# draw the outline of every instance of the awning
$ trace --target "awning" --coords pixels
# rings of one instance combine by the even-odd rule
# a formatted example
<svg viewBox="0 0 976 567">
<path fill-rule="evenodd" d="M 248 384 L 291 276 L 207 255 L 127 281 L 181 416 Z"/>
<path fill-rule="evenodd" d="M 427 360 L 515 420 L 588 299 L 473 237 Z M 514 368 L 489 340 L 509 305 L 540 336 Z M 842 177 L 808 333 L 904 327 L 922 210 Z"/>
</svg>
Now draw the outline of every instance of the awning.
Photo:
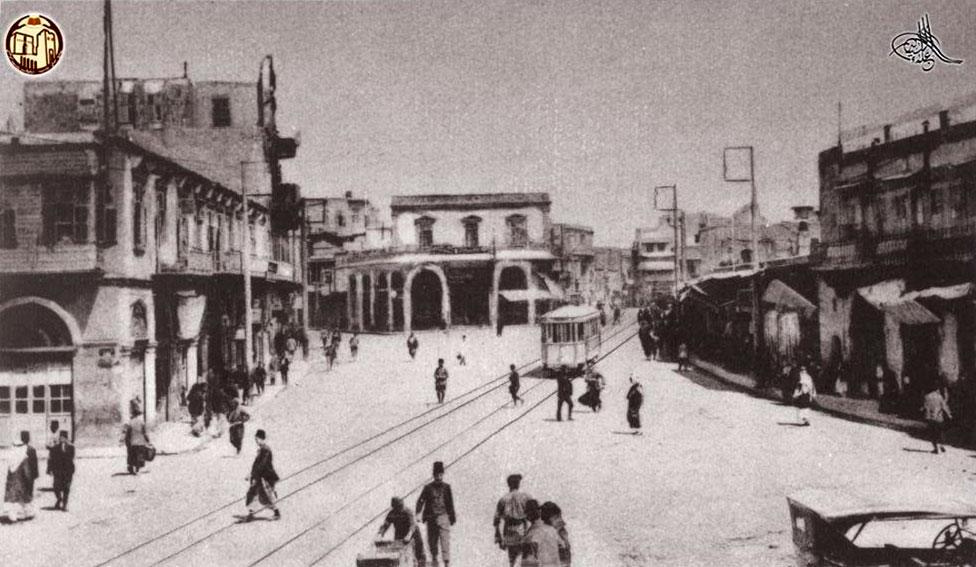
<svg viewBox="0 0 976 567">
<path fill-rule="evenodd" d="M 894 302 L 882 304 L 882 308 L 885 313 L 891 315 L 896 322 L 907 325 L 916 325 L 936 323 L 940 322 L 939 317 L 934 314 L 915 300 L 904 298 Z"/>
<path fill-rule="evenodd" d="M 177 308 L 178 336 L 182 339 L 195 339 L 199 336 L 206 306 L 206 296 L 200 295 L 181 294 L 177 296 Z"/>
<path fill-rule="evenodd" d="M 904 282 L 901 280 L 888 280 L 868 286 L 858 288 L 858 294 L 866 301 L 877 309 L 882 309 L 882 304 L 896 301 L 900 299 L 904 290 Z"/>
<path fill-rule="evenodd" d="M 946 300 L 954 300 L 969 296 L 973 293 L 974 285 L 971 283 L 965 283 L 951 286 L 937 287 L 929 288 L 922 290 L 907 293 L 902 297 L 908 299 L 931 298 L 936 298 Z"/>
<path fill-rule="evenodd" d="M 559 284 L 544 274 L 538 273 L 534 273 L 541 282 L 537 281 L 537 285 L 540 290 L 544 288 L 548 292 L 551 299 L 563 299 L 565 295 L 564 291 Z M 543 285 L 538 285 L 540 283 Z"/>
<path fill-rule="evenodd" d="M 781 281 L 777 279 L 771 281 L 763 294 L 762 301 L 783 308 L 800 312 L 808 316 L 816 310 L 816 306 L 802 295 Z"/>
</svg>

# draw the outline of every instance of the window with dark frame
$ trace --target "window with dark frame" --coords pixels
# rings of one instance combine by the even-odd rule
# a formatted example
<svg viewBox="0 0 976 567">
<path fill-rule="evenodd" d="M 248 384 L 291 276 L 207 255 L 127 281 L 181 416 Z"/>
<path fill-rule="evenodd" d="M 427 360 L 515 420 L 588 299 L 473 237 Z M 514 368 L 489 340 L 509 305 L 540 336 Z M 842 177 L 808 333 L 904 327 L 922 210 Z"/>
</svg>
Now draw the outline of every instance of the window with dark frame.
<svg viewBox="0 0 976 567">
<path fill-rule="evenodd" d="M 506 222 L 509 228 L 509 242 L 511 247 L 524 247 L 528 245 L 527 220 L 525 216 L 516 214 L 507 217 Z"/>
<path fill-rule="evenodd" d="M 114 245 L 117 241 L 117 212 L 110 185 L 107 183 L 101 183 L 98 188 L 96 235 L 98 243 L 104 245 Z"/>
<path fill-rule="evenodd" d="M 133 188 L 133 219 L 132 223 L 133 229 L 133 248 L 138 253 L 144 252 L 146 245 L 146 236 L 145 193 L 145 187 L 141 186 Z"/>
<path fill-rule="evenodd" d="M 479 228 L 481 220 L 479 217 L 472 216 L 463 219 L 464 233 L 464 245 L 468 248 L 476 248 L 480 245 L 479 238 Z"/>
<path fill-rule="evenodd" d="M 232 126 L 231 119 L 230 102 L 228 97 L 216 96 L 211 99 L 212 105 L 212 127 L 228 127 Z"/>
<path fill-rule="evenodd" d="M 428 217 L 421 217 L 415 221 L 415 224 L 417 232 L 417 241 L 420 248 L 427 248 L 433 246 L 433 226 L 435 219 Z"/>
<path fill-rule="evenodd" d="M 42 215 L 44 222 L 44 240 L 51 245 L 64 241 L 82 244 L 88 243 L 89 188 L 86 184 L 58 183 L 44 187 L 42 194 Z"/>
<path fill-rule="evenodd" d="M 0 249 L 13 249 L 17 248 L 16 228 L 16 215 L 14 209 L 9 207 L 0 208 Z"/>
</svg>

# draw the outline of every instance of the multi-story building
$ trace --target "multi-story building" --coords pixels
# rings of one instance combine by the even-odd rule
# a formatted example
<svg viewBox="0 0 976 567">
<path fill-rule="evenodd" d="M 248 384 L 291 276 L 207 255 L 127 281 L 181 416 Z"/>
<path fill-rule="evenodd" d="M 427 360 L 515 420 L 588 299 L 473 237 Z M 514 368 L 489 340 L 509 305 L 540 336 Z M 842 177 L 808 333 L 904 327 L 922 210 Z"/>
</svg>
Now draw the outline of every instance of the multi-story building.
<svg viewBox="0 0 976 567">
<path fill-rule="evenodd" d="M 296 191 L 281 182 L 278 160 L 294 155 L 295 141 L 277 137 L 272 114 L 261 128 L 245 120 L 215 127 L 175 128 L 164 111 L 160 129 L 139 119 L 119 126 L 118 134 L 93 133 L 78 120 L 91 106 L 72 84 L 27 83 L 25 121 L 31 132 L 0 138 L 0 336 L 0 446 L 9 443 L 18 430 L 31 430 L 40 438 L 55 419 L 82 444 L 114 443 L 131 401 L 139 397 L 148 421 L 180 418 L 180 393 L 210 369 L 220 370 L 244 364 L 243 232 L 249 226 L 250 276 L 253 283 L 253 351 L 258 362 L 268 361 L 272 335 L 282 326 L 300 320 L 300 242 L 288 215 L 281 214 L 282 196 Z M 180 93 L 184 102 L 200 98 L 189 83 L 176 82 L 192 90 Z M 252 194 L 277 196 L 250 200 L 244 215 L 243 189 Z M 254 108 L 251 117 L 265 116 L 264 109 Z M 137 81 L 133 89 L 150 89 Z M 232 101 L 230 109 L 247 106 Z"/>
<path fill-rule="evenodd" d="M 910 376 L 913 389 L 923 392 L 943 380 L 951 382 L 976 372 L 976 309 L 972 299 L 976 232 L 976 95 L 947 108 L 925 108 L 881 126 L 860 128 L 843 133 L 839 144 L 820 153 L 819 159 L 822 244 L 812 254 L 819 276 L 819 307 L 821 355 L 829 369 L 846 360 L 851 372 L 840 379 L 851 381 L 848 388 L 861 393 L 878 393 L 876 385 L 860 378 L 873 375 L 872 366 L 886 363 L 899 377 Z"/>
<path fill-rule="evenodd" d="M 469 194 L 393 196 L 391 206 L 393 231 L 391 244 L 383 248 L 349 253 L 336 258 L 337 277 L 346 280 L 348 287 L 347 318 L 354 329 L 393 331 L 432 328 L 455 325 L 474 325 L 535 322 L 536 313 L 558 294 L 558 285 L 549 277 L 555 258 L 549 250 L 550 200 L 547 193 Z"/>
<path fill-rule="evenodd" d="M 664 296 L 673 295 L 675 291 L 675 228 L 671 221 L 671 215 L 661 214 L 658 218 L 655 226 L 636 229 L 634 241 L 632 245 L 632 267 L 634 276 L 633 299 L 636 303 L 651 301 Z"/>
<path fill-rule="evenodd" d="M 557 260 L 554 265 L 554 272 L 562 289 L 566 295 L 565 299 L 576 304 L 590 304 L 593 300 L 590 287 L 592 275 L 591 271 L 594 257 L 593 238 L 593 228 L 586 226 L 561 223 L 553 223 L 550 228 L 550 248 Z"/>
<path fill-rule="evenodd" d="M 345 279 L 335 278 L 336 257 L 349 251 L 382 248 L 390 244 L 392 227 L 380 221 L 379 210 L 364 198 L 354 198 L 352 192 L 347 192 L 343 198 L 310 198 L 304 200 L 305 216 L 307 227 L 308 264 L 309 276 L 307 294 L 311 327 L 317 328 L 343 326 L 348 326 L 346 303 L 347 288 Z"/>
</svg>

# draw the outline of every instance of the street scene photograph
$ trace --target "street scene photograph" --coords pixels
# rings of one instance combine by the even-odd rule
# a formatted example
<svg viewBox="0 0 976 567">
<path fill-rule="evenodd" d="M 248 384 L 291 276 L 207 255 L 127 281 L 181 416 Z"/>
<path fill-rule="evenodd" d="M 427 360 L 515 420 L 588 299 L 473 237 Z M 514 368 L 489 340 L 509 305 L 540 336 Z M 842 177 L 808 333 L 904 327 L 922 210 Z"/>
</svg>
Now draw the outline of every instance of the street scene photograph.
<svg viewBox="0 0 976 567">
<path fill-rule="evenodd" d="M 0 69 L 0 566 L 103 567 L 976 567 L 976 33 L 976 3 L 965 0 L 728 0 L 0 0 L 5 62 Z"/>
</svg>

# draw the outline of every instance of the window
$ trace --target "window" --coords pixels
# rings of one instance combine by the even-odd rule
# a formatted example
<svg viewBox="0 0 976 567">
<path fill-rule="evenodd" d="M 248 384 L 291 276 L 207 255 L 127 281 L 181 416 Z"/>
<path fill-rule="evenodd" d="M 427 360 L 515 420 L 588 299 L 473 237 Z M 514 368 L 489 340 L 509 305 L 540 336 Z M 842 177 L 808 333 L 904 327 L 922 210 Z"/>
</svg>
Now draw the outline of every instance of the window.
<svg viewBox="0 0 976 567">
<path fill-rule="evenodd" d="M 72 385 L 50 385 L 50 413 L 69 413 L 73 410 L 72 397 Z M 2 413 L 2 407 L 0 407 L 0 413 Z"/>
<path fill-rule="evenodd" d="M 13 249 L 17 247 L 16 231 L 15 212 L 12 208 L 0 208 L 0 249 Z"/>
<path fill-rule="evenodd" d="M 45 238 L 48 244 L 55 244 L 64 241 L 79 243 L 88 243 L 89 186 L 83 185 L 77 185 L 64 183 L 47 187 L 43 194 L 43 210 Z"/>
<path fill-rule="evenodd" d="M 157 123 L 162 122 L 162 104 L 161 97 L 154 94 L 147 94 L 147 105 L 149 108 L 151 121 Z"/>
<path fill-rule="evenodd" d="M 942 196 L 940 191 L 936 189 L 932 189 L 930 193 L 930 211 L 932 215 L 938 215 L 942 213 L 943 209 L 943 203 Z"/>
<path fill-rule="evenodd" d="M 212 123 L 213 127 L 227 127 L 231 126 L 231 121 L 230 102 L 228 97 L 212 97 Z"/>
<path fill-rule="evenodd" d="M 523 247 L 528 245 L 528 236 L 526 218 L 524 215 L 511 215 L 506 220 L 509 230 L 509 238 L 511 247 Z"/>
<path fill-rule="evenodd" d="M 481 221 L 481 218 L 476 216 L 470 216 L 462 219 L 462 221 L 464 228 L 464 246 L 470 248 L 475 248 L 479 246 L 479 225 Z"/>
<path fill-rule="evenodd" d="M 415 225 L 417 233 L 417 240 L 419 247 L 424 248 L 433 246 L 433 226 L 435 219 L 428 217 L 421 217 L 415 221 Z"/>
<path fill-rule="evenodd" d="M 165 227 L 167 207 L 166 200 L 166 193 L 165 189 L 157 189 L 156 196 L 155 232 L 157 239 L 165 240 L 166 232 Z"/>
<path fill-rule="evenodd" d="M 195 227 L 194 250 L 203 250 L 204 219 L 203 214 L 198 208 L 198 210 L 195 216 Z"/>
<path fill-rule="evenodd" d="M 336 217 L 336 222 L 338 227 L 344 227 L 345 225 L 345 218 L 342 212 L 337 212 Z"/>
<path fill-rule="evenodd" d="M 140 340 L 148 338 L 148 330 L 146 307 L 141 301 L 137 301 L 131 306 L 130 334 L 133 339 Z"/>
<path fill-rule="evenodd" d="M 0 415 L 9 415 L 11 412 L 11 388 L 8 386 L 0 386 Z"/>
<path fill-rule="evenodd" d="M 357 226 L 359 222 L 360 217 L 358 213 L 353 213 L 352 216 L 351 221 L 353 226 Z"/>
<path fill-rule="evenodd" d="M 133 193 L 133 248 L 139 254 L 145 250 L 146 240 L 145 204 L 144 200 L 145 186 L 140 184 L 140 186 L 135 187 Z"/>
<path fill-rule="evenodd" d="M 46 394 L 44 385 L 36 385 L 32 387 L 32 413 L 39 414 L 47 413 L 45 411 Z"/>
<path fill-rule="evenodd" d="M 216 233 L 215 218 L 213 212 L 207 212 L 207 246 L 206 251 L 212 251 L 216 250 Z"/>
<path fill-rule="evenodd" d="M 15 403 L 14 405 L 15 413 L 20 414 L 28 414 L 28 386 L 19 386 L 15 388 Z"/>
</svg>

